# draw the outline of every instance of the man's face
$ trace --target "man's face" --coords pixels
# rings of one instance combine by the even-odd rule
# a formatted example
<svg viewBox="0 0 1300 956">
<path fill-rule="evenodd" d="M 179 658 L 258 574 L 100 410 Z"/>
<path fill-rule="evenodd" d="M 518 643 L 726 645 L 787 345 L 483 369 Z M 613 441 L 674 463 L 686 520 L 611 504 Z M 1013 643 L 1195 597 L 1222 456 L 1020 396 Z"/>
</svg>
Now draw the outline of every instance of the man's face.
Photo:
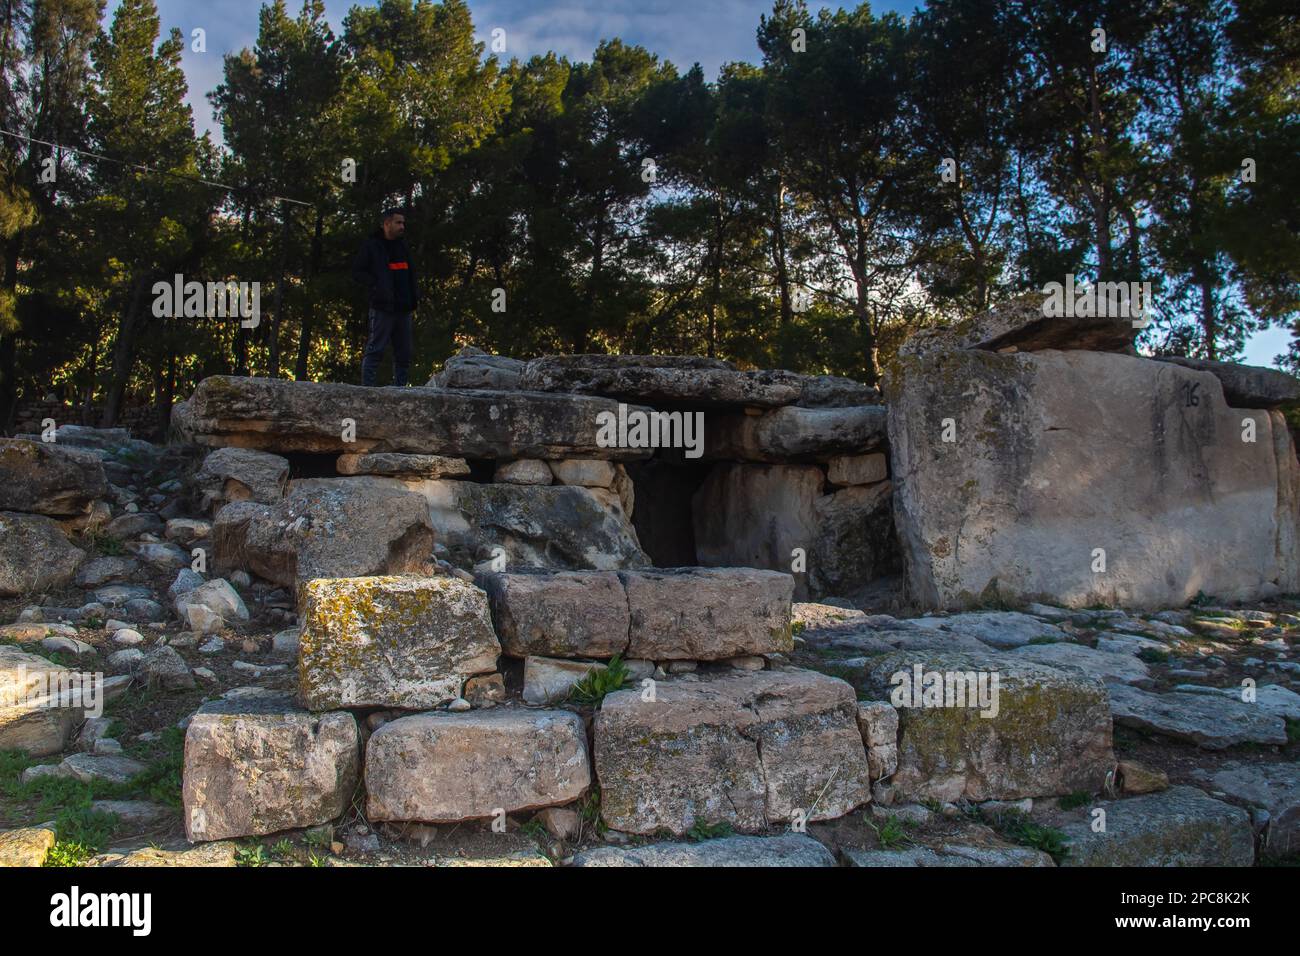
<svg viewBox="0 0 1300 956">
<path fill-rule="evenodd" d="M 396 239 L 404 235 L 405 221 L 404 215 L 400 214 L 396 214 L 383 221 L 383 230 L 386 239 Z"/>
</svg>

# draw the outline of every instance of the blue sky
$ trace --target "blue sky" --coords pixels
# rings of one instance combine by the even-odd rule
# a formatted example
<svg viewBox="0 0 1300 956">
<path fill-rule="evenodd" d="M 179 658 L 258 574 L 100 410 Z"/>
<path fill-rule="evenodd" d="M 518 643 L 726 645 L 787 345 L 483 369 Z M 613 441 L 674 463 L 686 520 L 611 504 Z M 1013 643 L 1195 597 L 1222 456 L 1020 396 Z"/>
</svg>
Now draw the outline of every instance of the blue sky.
<svg viewBox="0 0 1300 956">
<path fill-rule="evenodd" d="M 761 15 L 772 9 L 770 0 L 482 0 L 469 0 L 478 38 L 487 43 L 496 27 L 506 30 L 508 53 L 523 59 L 550 50 L 574 60 L 588 60 L 600 40 L 616 38 L 641 46 L 674 63 L 683 72 L 698 61 L 711 81 L 723 63 L 739 60 L 759 62 L 755 33 Z M 175 25 L 188 37 L 196 26 L 206 30 L 207 53 L 197 53 L 187 48 L 183 62 L 190 88 L 189 98 L 199 130 L 213 129 L 211 110 L 205 95 L 221 81 L 222 55 L 255 43 L 259 0 L 156 0 L 165 32 Z M 1244 355 L 1249 364 L 1270 365 L 1275 356 L 1285 351 L 1291 337 L 1288 329 L 1272 329 L 1250 338 Z M 348 9 L 358 3 L 353 0 L 326 0 L 327 17 L 337 32 Z M 871 6 L 876 12 L 893 11 L 909 16 L 922 0 L 883 0 Z M 810 9 L 841 6 L 809 0 Z M 107 14 L 110 18 L 119 0 L 110 0 Z M 287 0 L 290 10 L 297 10 L 301 0 Z"/>
</svg>

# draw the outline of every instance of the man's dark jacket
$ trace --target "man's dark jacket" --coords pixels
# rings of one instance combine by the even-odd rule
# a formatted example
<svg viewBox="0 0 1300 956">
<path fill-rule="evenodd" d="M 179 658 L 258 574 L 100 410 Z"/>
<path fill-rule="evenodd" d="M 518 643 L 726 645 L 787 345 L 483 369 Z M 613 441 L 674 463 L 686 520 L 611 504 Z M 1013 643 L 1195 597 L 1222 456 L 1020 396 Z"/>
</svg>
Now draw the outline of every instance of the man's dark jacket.
<svg viewBox="0 0 1300 956">
<path fill-rule="evenodd" d="M 365 239 L 352 265 L 352 277 L 368 289 L 370 307 L 384 311 L 393 311 L 395 305 L 394 274 L 389 268 L 388 244 L 381 229 Z M 410 285 L 411 310 L 419 303 L 419 287 L 414 266 L 410 261 L 409 251 L 404 237 L 393 241 L 408 265 L 407 273 Z"/>
</svg>

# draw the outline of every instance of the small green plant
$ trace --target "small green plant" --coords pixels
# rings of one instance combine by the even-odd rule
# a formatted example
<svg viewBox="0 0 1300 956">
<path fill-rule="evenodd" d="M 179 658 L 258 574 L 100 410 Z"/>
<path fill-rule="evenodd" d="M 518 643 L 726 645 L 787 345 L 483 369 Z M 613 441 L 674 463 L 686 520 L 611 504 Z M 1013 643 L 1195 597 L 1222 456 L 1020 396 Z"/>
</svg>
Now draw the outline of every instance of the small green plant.
<svg viewBox="0 0 1300 956">
<path fill-rule="evenodd" d="M 83 535 L 83 542 L 102 555 L 109 556 L 122 556 L 125 552 L 125 545 L 120 539 L 102 532 L 90 531 Z"/>
<path fill-rule="evenodd" d="M 1300 719 L 1292 718 L 1285 718 L 1285 724 L 1287 737 L 1289 743 L 1295 743 L 1300 742 Z"/>
<path fill-rule="evenodd" d="M 687 836 L 694 841 L 702 841 L 732 836 L 734 832 L 732 825 L 724 821 L 711 824 L 700 821 L 696 821 L 687 832 Z"/>
<path fill-rule="evenodd" d="M 237 848 L 235 855 L 236 867 L 265 867 L 270 861 L 267 856 L 265 847 L 261 843 Z"/>
<path fill-rule="evenodd" d="M 1198 590 L 1197 595 L 1188 603 L 1193 607 L 1199 607 L 1210 606 L 1218 603 L 1216 598 L 1206 594 L 1203 590 Z"/>
<path fill-rule="evenodd" d="M 538 818 L 534 818 L 521 825 L 520 832 L 534 841 L 545 842 L 548 836 L 548 832 L 544 824 Z"/>
<path fill-rule="evenodd" d="M 277 858 L 283 860 L 287 858 L 293 858 L 296 854 L 296 850 L 295 846 L 291 840 L 285 838 L 275 843 L 270 849 L 271 854 Z"/>
<path fill-rule="evenodd" d="M 1169 652 L 1163 651 L 1153 648 L 1143 648 L 1136 656 L 1141 660 L 1150 664 L 1165 664 L 1169 662 L 1170 658 Z"/>
<path fill-rule="evenodd" d="M 325 867 L 327 864 L 327 858 L 318 854 L 315 852 L 310 852 L 307 858 L 307 865 L 310 867 Z"/>
<path fill-rule="evenodd" d="M 806 623 L 803 621 L 794 621 L 791 626 L 791 632 L 792 636 L 797 636 L 803 632 L 806 628 Z"/>
<path fill-rule="evenodd" d="M 1014 842 L 1040 850 L 1048 854 L 1059 864 L 1068 854 L 1069 850 L 1064 833 L 1058 829 L 1037 824 L 1021 813 L 1009 813 L 998 820 L 998 828 L 1003 835 Z"/>
<path fill-rule="evenodd" d="M 96 850 L 89 846 L 68 841 L 59 840 L 48 850 L 42 866 L 47 867 L 77 867 L 83 865 L 96 854 Z"/>
<path fill-rule="evenodd" d="M 1072 810 L 1087 805 L 1092 799 L 1092 794 L 1086 791 L 1078 790 L 1061 797 L 1058 802 L 1059 807 L 1064 810 Z"/>
<path fill-rule="evenodd" d="M 579 809 L 582 819 L 593 827 L 597 834 L 602 836 L 609 830 L 601 815 L 600 796 L 600 790 L 598 786 L 593 786 L 579 804 Z"/>
<path fill-rule="evenodd" d="M 875 831 L 880 847 L 887 850 L 900 846 L 910 841 L 902 821 L 898 816 L 888 816 L 880 826 L 868 821 L 868 825 Z"/>
<path fill-rule="evenodd" d="M 623 687 L 630 676 L 626 666 L 619 655 L 615 655 L 605 668 L 596 668 L 590 671 L 571 688 L 570 699 L 579 704 L 590 706 L 598 706 L 606 695 Z"/>
</svg>

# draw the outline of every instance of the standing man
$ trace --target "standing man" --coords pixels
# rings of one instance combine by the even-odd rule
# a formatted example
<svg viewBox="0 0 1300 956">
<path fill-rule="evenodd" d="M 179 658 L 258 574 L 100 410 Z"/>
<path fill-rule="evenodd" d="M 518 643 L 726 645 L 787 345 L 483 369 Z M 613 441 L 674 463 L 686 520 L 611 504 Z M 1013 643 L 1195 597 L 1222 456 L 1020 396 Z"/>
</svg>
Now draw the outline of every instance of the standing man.
<svg viewBox="0 0 1300 956">
<path fill-rule="evenodd" d="M 369 335 L 362 363 L 363 384 L 370 387 L 377 384 L 378 370 L 384 354 L 391 342 L 394 358 L 393 386 L 406 386 L 413 351 L 412 313 L 419 300 L 417 280 L 404 237 L 405 219 L 404 210 L 389 207 L 382 213 L 381 228 L 365 240 L 353 263 L 352 276 L 369 290 Z"/>
</svg>

